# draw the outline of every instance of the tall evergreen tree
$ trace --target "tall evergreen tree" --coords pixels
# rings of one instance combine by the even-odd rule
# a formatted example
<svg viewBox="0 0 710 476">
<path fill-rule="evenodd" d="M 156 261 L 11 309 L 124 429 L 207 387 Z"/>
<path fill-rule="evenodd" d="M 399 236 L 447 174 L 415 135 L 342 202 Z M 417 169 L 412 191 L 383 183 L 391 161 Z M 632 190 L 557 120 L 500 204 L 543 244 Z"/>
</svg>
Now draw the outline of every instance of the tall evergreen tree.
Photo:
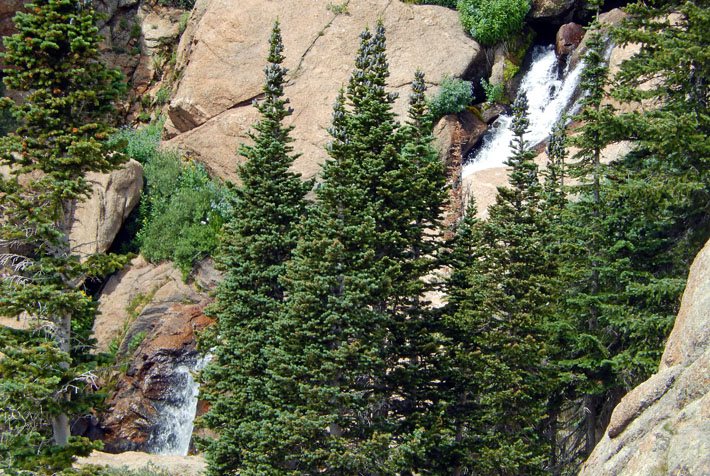
<svg viewBox="0 0 710 476">
<path fill-rule="evenodd" d="M 609 75 L 604 54 L 606 46 L 600 30 L 600 24 L 596 20 L 590 27 L 581 85 L 585 92 L 580 113 L 575 117 L 584 123 L 570 138 L 570 143 L 579 148 L 568 167 L 571 177 L 578 180 L 572 191 L 580 197 L 567 212 L 566 226 L 569 233 L 564 246 L 566 278 L 570 283 L 574 283 L 566 299 L 567 312 L 574 317 L 576 330 L 571 337 L 574 342 L 569 364 L 580 380 L 577 385 L 578 390 L 583 396 L 585 446 L 584 454 L 588 455 L 596 444 L 600 409 L 605 392 L 610 388 L 612 376 L 608 358 L 609 350 L 603 341 L 611 314 L 620 311 L 602 296 L 611 289 L 603 290 L 603 281 L 611 270 L 606 265 L 610 263 L 605 260 L 609 244 L 604 233 L 604 226 L 608 211 L 602 192 L 602 188 L 606 167 L 601 160 L 602 151 L 609 142 L 609 125 L 613 119 L 613 108 L 603 104 Z"/>
<path fill-rule="evenodd" d="M 280 412 L 267 425 L 281 436 L 271 440 L 258 461 L 241 470 L 251 474 L 405 474 L 423 463 L 422 453 L 435 439 L 427 437 L 429 422 L 425 417 L 428 392 L 416 392 L 417 370 L 429 370 L 437 346 L 421 347 L 428 337 L 422 314 L 414 311 L 423 304 L 423 273 L 432 267 L 426 224 L 436 225 L 442 204 L 433 203 L 422 209 L 421 196 L 440 200 L 441 170 L 428 143 L 430 135 L 423 100 L 423 80 L 416 79 L 408 126 L 400 127 L 395 121 L 391 108 L 395 97 L 386 91 L 385 29 L 380 22 L 374 32 L 363 32 L 354 70 L 346 91 L 340 92 L 334 108 L 328 162 L 324 165 L 322 186 L 317 190 L 318 200 L 302 230 L 302 236 L 286 275 L 288 302 L 279 324 L 274 347 L 270 348 L 271 384 L 279 390 Z"/>
<path fill-rule="evenodd" d="M 549 474 L 556 475 L 567 474 L 568 461 L 576 459 L 578 445 L 568 443 L 569 427 L 570 427 L 569 394 L 572 390 L 569 380 L 574 378 L 573 374 L 556 364 L 568 358 L 568 348 L 569 336 L 575 333 L 575 325 L 567 319 L 562 281 L 559 271 L 562 264 L 560 257 L 564 242 L 564 218 L 566 208 L 569 204 L 565 183 L 567 151 L 566 146 L 567 139 L 565 127 L 559 122 L 553 128 L 548 141 L 547 151 L 548 159 L 546 167 L 542 173 L 545 178 L 543 190 L 543 201 L 542 210 L 547 229 L 544 233 L 545 253 L 555 268 L 555 273 L 549 277 L 549 303 L 547 353 L 546 357 L 553 365 L 552 372 L 553 384 L 549 391 L 544 430 L 549 444 L 550 452 L 545 465 Z"/>
<path fill-rule="evenodd" d="M 640 382 L 654 372 L 679 304 L 688 268 L 693 258 L 708 239 L 708 201 L 710 190 L 710 106 L 708 49 L 710 45 L 710 3 L 706 1 L 695 2 L 674 1 L 650 4 L 638 3 L 627 6 L 628 19 L 612 31 L 613 38 L 624 44 L 631 42 L 641 45 L 639 52 L 623 64 L 615 78 L 614 99 L 632 106 L 617 118 L 621 138 L 634 140 L 634 151 L 616 164 L 613 171 L 619 184 L 614 190 L 615 210 L 621 202 L 625 204 L 634 220 L 619 215 L 618 220 L 626 230 L 627 246 L 626 257 L 632 263 L 633 273 L 626 273 L 628 301 L 633 310 L 629 330 L 624 336 L 627 342 L 619 356 L 623 383 L 628 387 Z"/>
<path fill-rule="evenodd" d="M 466 383 L 467 392 L 455 406 L 460 457 L 454 474 L 464 474 L 465 470 L 480 475 L 546 474 L 545 463 L 550 445 L 541 432 L 553 375 L 546 361 L 547 326 L 550 316 L 551 285 L 556 272 L 554 263 L 545 252 L 547 220 L 542 208 L 542 191 L 533 153 L 522 138 L 528 126 L 526 97 L 521 93 L 514 105 L 512 156 L 506 164 L 511 168 L 508 187 L 499 187 L 496 203 L 489 208 L 489 219 L 477 225 L 479 232 L 464 231 L 470 238 L 459 243 L 475 250 L 465 269 L 465 280 L 461 281 L 461 270 L 454 270 L 452 297 L 449 313 L 455 353 L 454 365 Z"/>
<path fill-rule="evenodd" d="M 680 208 L 675 208 L 672 190 L 689 186 L 691 182 L 679 181 L 668 156 L 660 168 L 653 165 L 659 155 L 648 161 L 648 144 L 657 147 L 666 140 L 661 136 L 639 142 L 641 148 L 612 164 L 602 164 L 601 155 L 606 144 L 621 139 L 639 139 L 639 125 L 645 121 L 636 113 L 617 115 L 610 105 L 604 105 L 605 89 L 610 83 L 602 54 L 604 45 L 598 33 L 592 39 L 583 78 L 587 93 L 583 110 L 578 117 L 584 124 L 569 140 L 581 150 L 572 158 L 578 162 L 569 167 L 581 184 L 573 188 L 579 199 L 570 204 L 564 221 L 567 235 L 563 249 L 568 290 L 566 303 L 569 320 L 576 320 L 576 332 L 570 334 L 572 354 L 567 362 L 569 370 L 578 377 L 575 387 L 580 394 L 579 415 L 584 415 L 584 455 L 590 454 L 596 443 L 600 432 L 606 425 L 612 409 L 624 393 L 654 372 L 666 337 L 675 314 L 683 284 L 683 275 L 673 254 L 679 222 L 673 216 Z M 620 99 L 631 97 L 630 88 L 614 88 Z M 629 73 L 624 70 L 634 64 L 634 60 L 622 66 L 622 78 Z M 652 54 L 658 59 L 665 55 L 662 48 Z"/>
<path fill-rule="evenodd" d="M 15 470 L 33 468 L 49 471 L 69 465 L 73 454 L 86 452 L 92 447 L 85 440 L 70 437 L 69 418 L 87 411 L 91 401 L 89 393 L 95 360 L 88 356 L 89 335 L 97 304 L 81 289 L 86 279 L 101 276 L 123 264 L 125 259 L 103 255 L 93 255 L 81 260 L 72 253 L 67 236 L 71 224 L 69 212 L 72 200 L 86 199 L 91 189 L 84 175 L 88 172 L 106 172 L 116 168 L 126 157 L 110 150 L 105 142 L 112 129 L 110 123 L 114 110 L 112 103 L 125 88 L 120 72 L 106 69 L 98 57 L 99 36 L 91 3 L 66 0 L 37 0 L 14 17 L 18 33 L 4 39 L 4 83 L 10 89 L 27 93 L 22 102 L 16 103 L 8 98 L 0 99 L 0 107 L 10 112 L 19 124 L 15 132 L 0 138 L 0 165 L 10 166 L 9 175 L 0 178 L 0 249 L 4 248 L 0 261 L 4 268 L 0 285 L 0 313 L 9 317 L 25 316 L 32 324 L 27 331 L 0 330 L 0 344 L 5 355 L 0 361 L 1 376 L 0 397 L 5 406 L 0 449 L 0 466 L 9 466 Z"/>
<path fill-rule="evenodd" d="M 205 447 L 210 465 L 210 474 L 230 474 L 243 464 L 242 455 L 257 448 L 265 435 L 258 431 L 258 422 L 268 417 L 270 399 L 267 384 L 267 347 L 274 338 L 274 322 L 283 305 L 284 289 L 280 281 L 296 243 L 296 224 L 305 216 L 306 204 L 304 197 L 313 183 L 302 181 L 299 175 L 288 170 L 297 156 L 293 152 L 290 134 L 292 127 L 284 125 L 284 121 L 292 112 L 287 106 L 288 100 L 283 97 L 287 71 L 282 65 L 284 58 L 280 26 L 276 21 L 270 38 L 268 64 L 265 69 L 264 99 L 254 104 L 262 116 L 250 136 L 255 145 L 242 145 L 239 152 L 247 160 L 237 169 L 241 184 L 234 188 L 233 213 L 223 230 L 217 261 L 226 276 L 218 289 L 216 302 L 208 311 L 218 321 L 202 342 L 203 348 L 215 357 L 202 373 L 204 397 L 212 406 L 203 419 L 205 425 L 219 432 L 219 438 L 208 441 Z"/>
</svg>

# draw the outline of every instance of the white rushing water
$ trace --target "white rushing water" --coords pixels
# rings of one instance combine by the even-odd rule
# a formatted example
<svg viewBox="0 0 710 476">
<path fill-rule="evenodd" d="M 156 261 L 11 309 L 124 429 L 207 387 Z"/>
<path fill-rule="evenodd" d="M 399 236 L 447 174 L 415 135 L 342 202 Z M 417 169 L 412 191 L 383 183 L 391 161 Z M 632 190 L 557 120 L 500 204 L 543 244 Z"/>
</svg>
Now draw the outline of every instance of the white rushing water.
<svg viewBox="0 0 710 476">
<path fill-rule="evenodd" d="M 173 384 L 169 397 L 155 406 L 159 416 L 158 424 L 154 427 L 147 444 L 149 453 L 163 455 L 188 455 L 194 425 L 193 424 L 197 408 L 199 388 L 199 383 L 195 381 L 193 373 L 203 369 L 212 357 L 208 355 L 177 364 L 173 371 L 172 378 Z"/>
<path fill-rule="evenodd" d="M 527 93 L 528 105 L 529 132 L 523 137 L 531 147 L 548 138 L 552 129 L 569 107 L 580 79 L 582 68 L 582 61 L 571 71 L 564 71 L 560 79 L 558 62 L 553 46 L 536 46 L 533 50 L 530 68 L 522 78 L 519 91 Z M 469 156 L 463 168 L 462 174 L 464 177 L 480 170 L 504 166 L 504 162 L 510 157 L 510 143 L 513 137 L 511 129 L 512 116 L 502 114 L 485 135 L 481 146 Z"/>
</svg>

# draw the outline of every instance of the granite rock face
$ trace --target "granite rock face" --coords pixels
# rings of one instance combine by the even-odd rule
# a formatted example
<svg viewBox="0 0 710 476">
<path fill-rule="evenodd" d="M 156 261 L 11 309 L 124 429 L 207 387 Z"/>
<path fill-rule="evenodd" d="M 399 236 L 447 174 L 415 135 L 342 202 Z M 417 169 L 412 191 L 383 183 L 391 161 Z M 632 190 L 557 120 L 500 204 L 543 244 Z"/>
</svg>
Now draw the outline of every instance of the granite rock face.
<svg viewBox="0 0 710 476">
<path fill-rule="evenodd" d="M 92 185 L 92 192 L 89 198 L 81 202 L 75 202 L 70 219 L 70 228 L 69 237 L 72 253 L 84 258 L 93 254 L 106 252 L 110 246 L 124 222 L 139 201 L 143 185 L 142 166 L 136 161 L 132 159 L 120 168 L 109 173 L 89 173 L 86 178 Z"/>
<path fill-rule="evenodd" d="M 307 178 L 316 174 L 325 158 L 332 107 L 339 89 L 346 84 L 353 69 L 360 33 L 366 27 L 373 28 L 381 17 L 387 30 L 387 52 L 390 69 L 389 88 L 401 95 L 394 108 L 403 121 L 411 83 L 417 68 L 422 70 L 431 89 L 435 89 L 443 73 L 458 77 L 472 76 L 486 68 L 482 48 L 462 31 L 456 12 L 447 8 L 425 5 L 411 5 L 391 0 L 362 0 L 346 2 L 347 13 L 336 13 L 323 2 L 311 0 L 296 0 L 289 2 L 264 2 L 260 0 L 198 0 L 180 42 L 176 65 L 183 75 L 168 111 L 167 136 L 172 138 L 168 144 L 182 149 L 204 162 L 211 171 L 222 177 L 235 178 L 238 145 L 249 140 L 246 133 L 258 117 L 250 103 L 260 95 L 263 82 L 263 72 L 271 27 L 276 17 L 280 21 L 286 56 L 285 65 L 289 71 L 285 92 L 295 113 L 286 120 L 293 126 L 294 149 L 302 154 L 293 167 Z"/>
<path fill-rule="evenodd" d="M 538 22 L 548 24 L 557 25 L 589 15 L 584 9 L 585 2 L 578 0 L 531 0 L 531 9 L 528 15 L 529 19 Z"/>
<path fill-rule="evenodd" d="M 583 467 L 580 476 L 614 475 L 619 476 L 686 475 L 699 476 L 710 476 L 710 241 L 693 261 L 678 317 L 663 354 L 658 373 L 626 395 L 615 409 L 605 435 Z"/>
</svg>

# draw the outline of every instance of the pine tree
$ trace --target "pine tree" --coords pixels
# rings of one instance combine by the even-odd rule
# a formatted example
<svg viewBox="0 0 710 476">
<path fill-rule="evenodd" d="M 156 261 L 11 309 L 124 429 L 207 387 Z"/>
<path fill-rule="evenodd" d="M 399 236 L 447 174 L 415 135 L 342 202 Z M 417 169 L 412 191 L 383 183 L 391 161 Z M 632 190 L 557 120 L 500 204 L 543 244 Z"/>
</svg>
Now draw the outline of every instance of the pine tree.
<svg viewBox="0 0 710 476">
<path fill-rule="evenodd" d="M 86 199 L 91 189 L 85 177 L 86 172 L 106 172 L 116 168 L 126 157 L 109 150 L 106 141 L 112 129 L 110 123 L 114 110 L 112 103 L 125 89 L 120 72 L 107 69 L 98 59 L 99 38 L 94 13 L 89 3 L 66 0 L 38 0 L 14 17 L 18 33 L 4 39 L 4 83 L 10 89 L 27 93 L 20 104 L 6 98 L 0 99 L 0 108 L 10 112 L 18 124 L 16 131 L 0 138 L 0 165 L 9 166 L 11 172 L 0 180 L 0 247 L 4 248 L 0 263 L 4 268 L 0 288 L 0 312 L 7 317 L 26 316 L 33 326 L 27 331 L 1 330 L 0 337 L 5 356 L 0 362 L 2 373 L 0 396 L 5 407 L 0 450 L 2 464 L 15 469 L 39 468 L 48 471 L 70 465 L 73 454 L 84 454 L 92 448 L 84 439 L 70 437 L 69 418 L 87 411 L 92 402 L 90 392 L 96 359 L 89 356 L 89 335 L 97 305 L 81 288 L 87 279 L 102 276 L 122 265 L 126 259 L 113 256 L 95 255 L 82 258 L 72 255 L 67 236 L 70 224 L 68 211 L 72 200 Z"/>
<path fill-rule="evenodd" d="M 567 155 L 566 143 L 567 141 L 567 136 L 565 128 L 563 124 L 559 123 L 554 126 L 552 131 L 548 140 L 547 152 L 548 160 L 545 169 L 543 173 L 545 177 L 544 188 L 544 198 L 546 202 L 545 208 L 551 213 L 550 220 L 553 222 L 559 222 L 559 215 L 565 207 L 567 203 L 564 180 L 567 172 L 565 168 Z"/>
<path fill-rule="evenodd" d="M 475 200 L 471 198 L 456 232 L 447 243 L 449 251 L 446 260 L 450 273 L 446 281 L 447 302 L 443 315 L 445 357 L 441 378 L 445 384 L 442 389 L 446 403 L 445 420 L 451 428 L 449 440 L 442 444 L 442 459 L 447 466 L 440 472 L 460 476 L 476 465 L 476 431 L 471 422 L 482 410 L 477 397 L 483 390 L 477 378 L 476 369 L 480 369 L 485 363 L 480 352 L 476 352 L 476 335 L 471 333 L 472 319 L 466 319 L 469 310 L 477 309 L 494 284 L 481 273 L 484 255 L 483 249 L 482 222 L 476 217 L 477 211 Z"/>
<path fill-rule="evenodd" d="M 567 290 L 564 320 L 575 328 L 565 336 L 571 353 L 564 363 L 577 393 L 577 414 L 584 417 L 582 454 L 568 462 L 572 467 L 595 447 L 598 432 L 605 427 L 610 411 L 624 393 L 654 373 L 677 308 L 689 260 L 707 238 L 705 205 L 707 190 L 703 177 L 707 170 L 707 113 L 707 54 L 701 45 L 708 42 L 708 21 L 707 4 L 668 2 L 659 7 L 641 3 L 628 6 L 629 19 L 611 33 L 619 42 L 640 42 L 642 51 L 623 64 L 611 87 L 603 56 L 604 45 L 598 33 L 593 36 L 582 83 L 587 90 L 584 107 L 577 119 L 584 123 L 571 137 L 572 144 L 581 148 L 569 168 L 581 184 L 572 191 L 576 197 L 562 217 L 564 235 L 561 250 L 564 255 Z M 623 139 L 634 141 L 634 151 L 609 165 L 600 161 L 603 148 L 609 143 Z M 620 115 L 603 102 L 610 92 L 618 103 L 644 104 Z M 681 10 L 679 17 L 671 20 L 668 13 Z"/>
<path fill-rule="evenodd" d="M 588 455 L 596 444 L 598 418 L 602 397 L 612 384 L 608 358 L 610 349 L 603 343 L 606 324 L 612 313 L 619 312 L 602 296 L 612 290 L 603 288 L 603 282 L 611 269 L 606 255 L 608 243 L 604 231 L 608 211 L 602 192 L 602 188 L 606 167 L 601 161 L 602 151 L 609 142 L 609 125 L 613 119 L 613 108 L 603 104 L 609 74 L 604 55 L 605 45 L 598 21 L 591 25 L 581 84 L 585 92 L 580 113 L 574 118 L 584 123 L 568 141 L 579 149 L 568 167 L 571 177 L 578 181 L 572 192 L 580 197 L 568 211 L 565 225 L 569 234 L 564 244 L 566 281 L 576 284 L 568 291 L 566 302 L 567 312 L 575 317 L 575 330 L 569 364 L 571 370 L 578 375 L 577 391 L 583 396 L 585 445 L 584 454 Z"/>
<path fill-rule="evenodd" d="M 204 397 L 212 406 L 203 419 L 205 425 L 219 432 L 219 438 L 211 440 L 205 446 L 210 464 L 210 474 L 229 474 L 242 464 L 242 454 L 257 448 L 264 434 L 257 431 L 259 421 L 268 416 L 264 414 L 270 403 L 266 379 L 267 359 L 266 348 L 274 337 L 274 322 L 283 305 L 284 289 L 280 281 L 296 243 L 296 225 L 306 213 L 305 195 L 312 185 L 288 170 L 297 156 L 292 153 L 291 127 L 284 125 L 284 121 L 292 112 L 287 106 L 288 100 L 283 97 L 287 71 L 283 66 L 283 47 L 279 23 L 275 22 L 272 32 L 267 65 L 265 69 L 264 99 L 254 104 L 262 116 L 250 136 L 255 145 L 240 147 L 240 154 L 247 160 L 237 169 L 242 184 L 234 188 L 233 213 L 223 230 L 217 262 L 226 275 L 218 290 L 216 302 L 208 312 L 217 319 L 209 337 L 205 336 L 201 345 L 215 357 L 202 373 Z"/>
<path fill-rule="evenodd" d="M 576 460 L 577 445 L 568 443 L 569 414 L 573 413 L 567 410 L 569 404 L 570 380 L 573 376 L 557 364 L 568 357 L 567 343 L 575 332 L 575 325 L 569 322 L 565 309 L 564 289 L 559 271 L 561 264 L 560 258 L 565 236 L 564 215 L 569 202 L 565 185 L 567 151 L 566 146 L 567 141 L 566 130 L 562 123 L 558 123 L 553 128 L 548 141 L 547 151 L 548 159 L 546 167 L 542 172 L 545 178 L 543 192 L 542 211 L 547 228 L 544 233 L 545 255 L 553 264 L 555 271 L 548 279 L 550 302 L 549 300 L 547 354 L 547 358 L 551 365 L 553 384 L 550 389 L 546 407 L 544 430 L 550 450 L 545 466 L 549 474 L 556 475 L 564 474 L 569 460 Z"/>
<path fill-rule="evenodd" d="M 528 127 L 526 95 L 520 94 L 514 105 L 512 156 L 506 164 L 511 168 L 508 187 L 499 187 L 496 203 L 489 208 L 489 219 L 477 225 L 478 231 L 463 230 L 470 237 L 461 244 L 475 250 L 463 270 L 452 272 L 450 308 L 451 336 L 455 353 L 453 364 L 466 383 L 466 390 L 459 390 L 459 403 L 455 406 L 460 457 L 454 474 L 464 474 L 464 469 L 475 474 L 545 474 L 545 462 L 550 446 L 541 433 L 553 373 L 546 361 L 550 301 L 553 294 L 552 282 L 556 272 L 554 263 L 545 252 L 546 216 L 542 210 L 542 192 L 533 153 L 522 138 Z"/>
<path fill-rule="evenodd" d="M 710 106 L 708 52 L 710 41 L 710 2 L 673 2 L 658 4 L 632 4 L 627 7 L 629 18 L 612 31 L 613 38 L 623 44 L 633 42 L 640 45 L 640 51 L 623 64 L 615 78 L 614 99 L 632 106 L 616 120 L 625 126 L 620 131 L 621 138 L 635 140 L 635 150 L 614 166 L 613 173 L 618 184 L 611 195 L 615 212 L 623 204 L 629 215 L 625 217 L 619 210 L 616 227 L 624 230 L 627 243 L 620 256 L 632 263 L 625 282 L 631 318 L 625 327 L 623 351 L 617 355 L 622 383 L 628 388 L 644 380 L 655 371 L 667 336 L 678 308 L 689 264 L 708 238 L 708 201 L 710 169 Z"/>
<path fill-rule="evenodd" d="M 668 236 L 673 220 L 667 206 L 670 191 L 648 176 L 648 170 L 631 170 L 627 166 L 637 160 L 634 153 L 613 164 L 601 163 L 602 150 L 611 142 L 627 137 L 630 121 L 618 116 L 610 105 L 603 103 L 610 80 L 603 56 L 604 43 L 599 32 L 594 32 L 583 73 L 583 85 L 587 91 L 582 111 L 576 118 L 584 123 L 570 138 L 570 142 L 580 149 L 569 168 L 579 184 L 571 189 L 579 198 L 570 204 L 563 218 L 565 238 L 561 250 L 565 258 L 565 280 L 569 283 L 565 306 L 569 322 L 574 322 L 575 331 L 569 335 L 571 353 L 565 364 L 574 377 L 580 418 L 584 414 L 584 426 L 578 430 L 585 435 L 583 457 L 591 452 L 596 443 L 599 430 L 606 426 L 611 410 L 625 392 L 649 376 L 655 369 L 665 337 L 677 308 L 677 302 L 683 281 L 669 272 Z"/>
<path fill-rule="evenodd" d="M 434 442 L 426 412 L 428 389 L 416 390 L 418 370 L 428 376 L 437 345 L 424 349 L 422 344 L 431 342 L 420 308 L 423 304 L 422 274 L 432 267 L 428 229 L 437 223 L 441 205 L 434 202 L 422 210 L 421 199 L 444 196 L 437 190 L 444 182 L 436 173 L 441 170 L 429 145 L 430 136 L 423 100 L 423 80 L 416 79 L 408 126 L 396 125 L 391 108 L 395 97 L 386 91 L 387 68 L 384 27 L 380 22 L 374 33 L 363 31 L 355 68 L 346 91 L 340 92 L 334 107 L 329 155 L 322 174 L 322 186 L 317 189 L 318 200 L 302 229 L 301 237 L 286 275 L 288 302 L 279 322 L 276 343 L 270 350 L 271 386 L 279 391 L 280 410 L 266 425 L 275 432 L 243 474 L 407 474 L 425 461 L 422 456 Z"/>
</svg>

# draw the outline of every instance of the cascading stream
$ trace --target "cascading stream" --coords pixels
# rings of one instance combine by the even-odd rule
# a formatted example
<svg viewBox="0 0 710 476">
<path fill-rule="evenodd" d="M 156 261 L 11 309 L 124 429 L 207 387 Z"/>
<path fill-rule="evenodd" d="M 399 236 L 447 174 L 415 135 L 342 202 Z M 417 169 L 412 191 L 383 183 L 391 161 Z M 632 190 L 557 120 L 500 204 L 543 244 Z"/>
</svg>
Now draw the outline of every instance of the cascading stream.
<svg viewBox="0 0 710 476">
<path fill-rule="evenodd" d="M 212 357 L 208 355 L 178 363 L 174 369 L 171 377 L 173 383 L 169 397 L 156 406 L 159 417 L 159 423 L 154 428 L 147 443 L 148 453 L 163 455 L 188 455 L 194 425 L 193 424 L 197 409 L 199 386 L 192 374 L 203 369 Z"/>
<path fill-rule="evenodd" d="M 537 46 L 533 49 L 531 65 L 520 84 L 519 93 L 525 92 L 528 99 L 529 132 L 523 137 L 530 145 L 534 145 L 546 139 L 554 126 L 569 108 L 579 82 L 583 65 L 582 60 L 570 71 L 565 70 L 561 79 L 559 75 L 559 66 L 553 45 L 549 46 Z M 480 147 L 469 155 L 462 171 L 463 178 L 479 170 L 504 166 L 504 162 L 511 156 L 510 145 L 513 135 L 511 129 L 512 115 L 501 115 L 490 130 L 486 134 Z"/>
</svg>

